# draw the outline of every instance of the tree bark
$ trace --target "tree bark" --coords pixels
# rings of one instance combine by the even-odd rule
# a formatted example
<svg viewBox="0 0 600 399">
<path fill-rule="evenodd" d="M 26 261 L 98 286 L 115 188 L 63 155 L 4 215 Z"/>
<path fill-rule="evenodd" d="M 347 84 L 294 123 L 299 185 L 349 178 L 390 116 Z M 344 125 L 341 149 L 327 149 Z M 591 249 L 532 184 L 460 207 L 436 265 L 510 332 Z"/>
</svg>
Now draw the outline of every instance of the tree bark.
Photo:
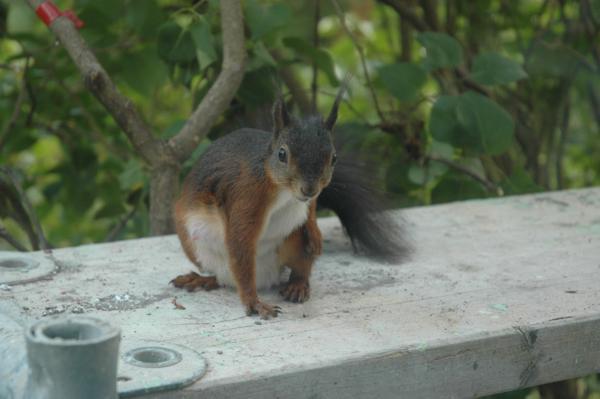
<svg viewBox="0 0 600 399">
<path fill-rule="evenodd" d="M 246 56 L 242 8 L 239 0 L 220 0 L 221 24 L 223 39 L 223 61 L 221 70 L 215 82 L 179 133 L 166 142 L 154 136 L 150 128 L 143 119 L 132 102 L 120 92 L 74 25 L 66 16 L 57 17 L 48 27 L 59 40 L 80 72 L 88 89 L 94 94 L 112 116 L 131 142 L 136 152 L 151 169 L 150 199 L 150 218 L 151 234 L 156 235 L 173 233 L 172 208 L 179 186 L 179 175 L 181 164 L 188 159 L 222 113 L 229 105 L 242 81 Z M 44 0 L 25 0 L 34 10 Z"/>
<path fill-rule="evenodd" d="M 179 164 L 172 163 L 159 166 L 151 170 L 150 183 L 150 223 L 152 235 L 160 235 L 169 234 L 174 231 L 174 222 L 172 216 L 172 210 L 179 188 L 179 180 L 180 168 Z"/>
</svg>

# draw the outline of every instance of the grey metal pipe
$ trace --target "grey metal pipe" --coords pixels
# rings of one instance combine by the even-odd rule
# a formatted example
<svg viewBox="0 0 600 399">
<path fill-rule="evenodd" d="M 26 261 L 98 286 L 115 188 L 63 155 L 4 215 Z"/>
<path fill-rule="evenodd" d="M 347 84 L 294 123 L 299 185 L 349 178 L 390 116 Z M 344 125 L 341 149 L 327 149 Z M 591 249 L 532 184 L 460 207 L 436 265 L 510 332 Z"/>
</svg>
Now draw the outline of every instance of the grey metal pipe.
<svg viewBox="0 0 600 399">
<path fill-rule="evenodd" d="M 25 332 L 29 368 L 30 372 L 24 397 L 32 399 L 117 399 L 117 370 L 120 330 L 103 321 L 88 317 L 77 316 L 47 319 L 35 323 Z"/>
</svg>

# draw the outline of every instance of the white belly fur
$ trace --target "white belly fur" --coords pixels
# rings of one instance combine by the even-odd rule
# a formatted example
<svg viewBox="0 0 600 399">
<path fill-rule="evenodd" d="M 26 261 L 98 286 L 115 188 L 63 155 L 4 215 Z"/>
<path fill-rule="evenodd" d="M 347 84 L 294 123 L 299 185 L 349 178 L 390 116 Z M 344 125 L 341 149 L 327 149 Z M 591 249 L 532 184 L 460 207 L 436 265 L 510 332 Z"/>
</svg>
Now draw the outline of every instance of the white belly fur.
<svg viewBox="0 0 600 399">
<path fill-rule="evenodd" d="M 309 203 L 298 201 L 289 190 L 281 190 L 270 209 L 258 243 L 256 265 L 256 283 L 257 289 L 264 289 L 280 283 L 281 267 L 277 258 L 277 250 L 285 238 L 295 229 L 304 223 L 307 219 Z M 202 266 L 201 272 L 211 275 L 215 275 L 220 285 L 235 287 L 235 282 L 229 268 L 229 257 L 225 244 L 224 223 L 218 212 L 214 211 L 200 212 L 196 211 L 187 215 L 186 227 L 194 247 L 196 259 Z"/>
</svg>

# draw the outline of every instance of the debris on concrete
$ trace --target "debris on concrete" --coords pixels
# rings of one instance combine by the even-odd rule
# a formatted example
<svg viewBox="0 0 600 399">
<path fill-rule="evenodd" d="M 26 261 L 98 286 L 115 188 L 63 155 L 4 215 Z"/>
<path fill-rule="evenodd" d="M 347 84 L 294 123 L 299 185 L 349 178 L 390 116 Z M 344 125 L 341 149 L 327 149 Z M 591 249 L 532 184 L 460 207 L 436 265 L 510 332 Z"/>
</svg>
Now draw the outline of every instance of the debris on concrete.
<svg viewBox="0 0 600 399">
<path fill-rule="evenodd" d="M 187 308 L 181 304 L 177 302 L 177 297 L 174 297 L 171 302 L 174 305 L 175 309 L 180 310 L 184 310 Z"/>
</svg>

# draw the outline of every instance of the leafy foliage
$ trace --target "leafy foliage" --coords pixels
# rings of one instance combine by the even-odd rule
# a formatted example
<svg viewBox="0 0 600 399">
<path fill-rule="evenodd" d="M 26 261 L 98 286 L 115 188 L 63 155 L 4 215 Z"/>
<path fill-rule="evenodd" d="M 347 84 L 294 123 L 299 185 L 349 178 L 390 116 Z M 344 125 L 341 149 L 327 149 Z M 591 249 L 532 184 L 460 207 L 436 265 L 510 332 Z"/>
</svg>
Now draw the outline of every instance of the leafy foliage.
<svg viewBox="0 0 600 399">
<path fill-rule="evenodd" d="M 527 77 L 527 74 L 521 66 L 516 62 L 493 52 L 486 52 L 477 55 L 473 61 L 472 72 L 472 79 L 476 82 L 485 85 L 499 85 L 511 83 Z"/>
<path fill-rule="evenodd" d="M 495 155 L 500 154 L 507 150 L 512 142 L 514 127 L 512 117 L 496 103 L 481 95 L 473 92 L 468 91 L 458 96 L 441 96 L 434 105 L 431 113 L 430 128 L 433 138 L 441 142 L 447 143 L 471 153 Z"/>
<path fill-rule="evenodd" d="M 447 34 L 434 32 L 424 32 L 417 35 L 417 41 L 422 44 L 426 52 L 426 56 L 422 61 L 424 67 L 429 70 L 450 67 L 455 67 L 460 66 L 463 62 L 463 51 L 458 41 Z"/>
<path fill-rule="evenodd" d="M 530 1 L 509 7 L 497 0 L 440 2 L 428 18 L 416 3 L 411 6 L 422 25 L 413 24 L 380 1 L 340 1 L 350 37 L 329 2 L 321 3 L 318 48 L 313 37 L 315 10 L 301 2 L 270 0 L 244 0 L 248 57 L 245 78 L 231 107 L 185 165 L 183 175 L 213 139 L 241 126 L 270 128 L 270 105 L 281 86 L 291 105 L 310 104 L 315 89 L 318 109 L 326 113 L 343 74 L 353 73 L 347 105 L 343 104 L 336 132 L 340 150 L 376 166 L 376 175 L 399 207 L 422 204 L 599 184 L 600 177 L 598 127 L 600 122 L 598 65 L 598 1 L 590 1 L 589 11 L 575 1 L 556 2 Z M 148 171 L 110 116 L 89 92 L 65 53 L 24 2 L 0 0 L 0 163 L 23 172 L 26 193 L 53 245 L 59 246 L 146 235 L 148 226 Z M 223 62 L 218 0 L 108 0 L 101 3 L 90 0 L 57 0 L 61 8 L 73 8 L 86 23 L 82 33 L 122 92 L 133 100 L 158 136 L 166 139 L 176 133 L 213 83 Z M 26 234 L 6 216 L 1 222 L 15 236 L 26 243 Z M 368 80 L 355 45 L 362 47 Z M 316 88 L 312 89 L 313 67 L 317 72 Z"/>
</svg>

